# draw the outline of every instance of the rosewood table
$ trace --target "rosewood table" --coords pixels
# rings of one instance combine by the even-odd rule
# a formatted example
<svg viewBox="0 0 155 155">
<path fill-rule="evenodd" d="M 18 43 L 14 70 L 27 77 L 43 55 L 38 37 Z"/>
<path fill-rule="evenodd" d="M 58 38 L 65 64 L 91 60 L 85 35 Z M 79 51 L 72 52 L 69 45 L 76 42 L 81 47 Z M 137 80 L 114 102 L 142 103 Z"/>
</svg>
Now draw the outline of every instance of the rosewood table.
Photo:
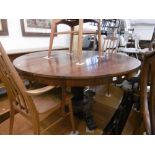
<svg viewBox="0 0 155 155">
<path fill-rule="evenodd" d="M 19 57 L 14 60 L 13 63 L 16 68 L 21 74 L 29 79 L 34 79 L 40 82 L 51 85 L 66 86 L 76 86 L 78 87 L 99 85 L 104 84 L 110 81 L 112 81 L 113 77 L 122 76 L 127 76 L 133 73 L 140 67 L 141 63 L 140 61 L 134 58 L 121 54 L 114 53 L 112 54 L 106 55 L 102 58 L 99 58 L 97 52 L 93 51 L 83 51 L 82 60 L 82 64 L 78 65 L 76 54 L 67 54 L 67 51 L 63 50 L 64 51 L 53 51 L 51 60 L 47 58 L 48 52 L 46 51 L 34 53 L 27 54 Z"/>
<path fill-rule="evenodd" d="M 25 78 L 38 81 L 38 82 L 50 85 L 61 86 L 63 91 L 67 87 L 72 87 L 72 91 L 74 95 L 74 99 L 79 101 L 83 99 L 83 91 L 85 86 L 94 86 L 101 85 L 112 82 L 114 78 L 122 76 L 128 76 L 138 70 L 141 64 L 140 60 L 121 54 L 115 53 L 103 56 L 102 58 L 98 56 L 97 51 L 83 51 L 82 58 L 82 63 L 78 63 L 77 55 L 75 53 L 71 54 L 68 54 L 68 51 L 53 51 L 50 59 L 46 56 L 48 55 L 48 51 L 27 54 L 19 57 L 14 60 L 13 63 L 16 68 L 20 73 Z"/>
</svg>

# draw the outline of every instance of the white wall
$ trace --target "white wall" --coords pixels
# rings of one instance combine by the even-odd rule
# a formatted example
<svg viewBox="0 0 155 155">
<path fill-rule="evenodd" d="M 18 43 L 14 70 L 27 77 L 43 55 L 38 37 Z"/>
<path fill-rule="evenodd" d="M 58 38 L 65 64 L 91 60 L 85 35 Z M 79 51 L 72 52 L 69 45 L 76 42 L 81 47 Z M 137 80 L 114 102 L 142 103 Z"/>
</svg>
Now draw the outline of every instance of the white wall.
<svg viewBox="0 0 155 155">
<path fill-rule="evenodd" d="M 7 19 L 8 24 L 8 28 L 9 34 L 8 36 L 0 36 L 0 41 L 1 41 L 3 45 L 7 52 L 7 50 L 25 49 L 31 48 L 48 47 L 49 45 L 49 37 L 23 37 L 22 35 L 20 23 L 20 19 Z M 56 37 L 55 36 L 54 42 L 54 46 L 59 46 L 68 47 L 69 45 L 69 36 L 67 35 L 60 35 Z M 65 25 L 59 25 L 58 27 L 58 31 L 62 31 L 70 29 L 69 28 L 69 27 Z"/>
<path fill-rule="evenodd" d="M 134 30 L 134 32 L 139 39 L 142 40 L 151 40 L 153 35 L 154 29 L 154 25 L 149 25 L 151 26 L 147 25 L 140 25 L 142 26 L 138 25 L 137 26 L 133 26 Z"/>
<path fill-rule="evenodd" d="M 138 36 L 140 40 L 151 40 L 152 38 L 152 36 L 154 31 L 155 23 L 155 19 L 131 19 L 129 20 L 132 28 L 134 28 L 134 33 Z"/>
</svg>

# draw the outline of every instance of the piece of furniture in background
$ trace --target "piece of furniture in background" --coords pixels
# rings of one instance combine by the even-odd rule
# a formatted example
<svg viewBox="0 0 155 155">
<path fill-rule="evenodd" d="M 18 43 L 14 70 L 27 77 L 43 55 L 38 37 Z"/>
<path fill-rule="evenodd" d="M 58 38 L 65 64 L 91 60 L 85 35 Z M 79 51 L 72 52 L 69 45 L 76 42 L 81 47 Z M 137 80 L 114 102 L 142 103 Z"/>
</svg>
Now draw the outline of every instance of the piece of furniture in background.
<svg viewBox="0 0 155 155">
<path fill-rule="evenodd" d="M 62 34 L 70 34 L 70 46 L 69 50 L 70 54 L 72 52 L 73 42 L 73 37 L 75 34 L 78 35 L 78 40 L 77 51 L 79 59 L 79 64 L 81 63 L 82 51 L 82 36 L 85 34 L 94 34 L 98 33 L 98 42 L 99 52 L 100 54 L 102 50 L 101 49 L 101 27 L 100 23 L 101 24 L 100 20 L 86 19 L 54 19 L 53 21 L 52 19 L 51 29 L 50 40 L 49 49 L 48 58 L 50 58 L 51 54 L 51 53 L 53 46 L 54 35 L 57 34 L 57 35 Z M 94 31 L 83 32 L 83 23 L 87 23 L 88 22 L 93 22 L 97 23 L 98 27 L 98 32 Z M 72 31 L 62 32 L 55 32 L 56 29 L 58 24 L 65 24 L 69 26 L 70 26 L 71 30 Z M 74 30 L 75 25 L 76 26 L 79 25 L 79 30 L 77 31 Z"/>
<path fill-rule="evenodd" d="M 128 29 L 127 33 L 126 31 L 124 35 L 127 35 L 127 40 L 126 47 L 129 48 L 135 48 L 137 45 L 136 41 L 135 43 L 136 40 L 134 39 L 137 39 L 135 35 L 134 32 L 134 28 L 130 29 L 132 28 Z M 137 41 L 138 41 L 139 40 L 137 40 Z"/>
<path fill-rule="evenodd" d="M 145 54 L 141 70 L 140 81 L 140 111 L 142 116 L 144 127 L 144 132 L 146 132 L 146 134 L 155 134 L 155 68 L 154 70 L 155 62 L 155 51 L 150 52 L 146 53 Z M 150 92 L 148 94 L 147 87 L 149 83 L 150 88 Z"/>
<path fill-rule="evenodd" d="M 86 35 L 83 39 L 83 44 L 82 49 L 85 50 L 97 50 L 97 40 L 96 35 Z"/>
<path fill-rule="evenodd" d="M 55 94 L 54 93 L 56 92 L 51 90 L 55 87 L 51 86 L 47 86 L 36 90 L 27 90 L 24 85 L 23 82 L 19 76 L 13 65 L 9 59 L 3 48 L 1 44 L 0 45 L 0 77 L 3 82 L 4 83 L 7 90 L 8 95 L 10 103 L 10 126 L 9 131 L 11 135 L 13 131 L 14 117 L 14 116 L 16 112 L 20 113 L 25 118 L 32 123 L 33 129 L 34 134 L 39 134 L 45 131 L 69 115 L 70 117 L 71 122 L 73 131 L 75 131 L 74 121 L 73 117 L 72 106 L 71 102 L 70 97 L 67 97 L 65 88 L 62 88 L 62 92 L 59 92 Z M 56 120 L 41 130 L 41 125 L 45 119 L 46 118 L 51 114 L 59 110 L 60 110 L 60 117 Z M 68 106 L 68 112 L 65 111 L 65 105 Z"/>
<path fill-rule="evenodd" d="M 120 38 L 122 43 L 123 41 L 124 43 L 124 48 L 122 45 L 119 47 L 119 51 L 125 53 L 138 59 L 138 55 L 141 51 L 141 49 L 139 45 L 139 39 L 137 35 L 135 34 L 134 33 L 134 29 L 129 29 L 128 32 L 127 32 L 122 36 Z M 124 42 L 123 40 L 124 38 Z"/>
<path fill-rule="evenodd" d="M 117 37 L 113 36 L 107 36 L 103 38 L 102 48 L 103 52 L 103 57 L 105 57 L 105 59 L 110 59 L 110 54 L 112 53 L 116 53 L 118 48 L 118 42 L 119 44 L 118 40 L 119 41 Z M 110 99 L 110 98 L 109 99 L 109 101 L 108 100 L 107 98 L 109 98 L 107 97 L 114 97 L 115 95 L 114 91 L 112 89 L 116 90 L 117 92 L 117 88 L 115 88 L 111 86 L 110 87 L 111 80 L 110 82 L 106 82 L 108 83 L 104 86 L 103 85 L 101 90 L 101 88 L 97 90 L 96 91 L 96 98 L 95 96 L 96 102 L 101 102 L 107 100 L 108 102 L 110 102 L 110 100 L 112 103 L 112 105 L 115 101 L 113 99 L 111 100 Z M 122 95 L 122 93 L 120 92 L 117 94 L 121 94 L 121 95 L 117 95 L 120 97 L 118 100 L 119 104 L 120 103 L 121 97 Z M 118 104 L 117 101 L 116 104 Z M 113 33 L 112 35 L 114 35 Z"/>
<path fill-rule="evenodd" d="M 106 54 L 113 53 L 113 52 L 117 52 L 118 48 L 119 41 L 117 37 L 113 36 L 108 37 L 110 36 L 105 37 L 103 38 L 102 49 L 105 55 Z"/>
<path fill-rule="evenodd" d="M 121 33 L 119 32 L 120 30 L 120 20 L 118 19 L 102 19 L 102 28 L 101 29 L 102 35 L 111 36 L 112 36 L 114 32 L 117 33 Z"/>
</svg>

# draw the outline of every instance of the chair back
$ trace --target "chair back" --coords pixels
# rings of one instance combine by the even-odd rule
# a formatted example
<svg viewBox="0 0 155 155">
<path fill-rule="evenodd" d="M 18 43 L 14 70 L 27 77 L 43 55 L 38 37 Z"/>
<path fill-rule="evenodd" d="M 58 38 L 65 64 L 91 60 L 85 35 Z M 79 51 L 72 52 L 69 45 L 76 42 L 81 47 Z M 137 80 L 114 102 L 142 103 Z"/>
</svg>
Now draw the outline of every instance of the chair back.
<svg viewBox="0 0 155 155">
<path fill-rule="evenodd" d="M 10 102 L 10 108 L 13 108 L 18 112 L 22 114 L 28 118 L 34 119 L 36 120 L 38 116 L 37 115 L 36 107 L 35 106 L 32 99 L 26 92 L 26 88 L 23 82 L 18 74 L 9 58 L 6 53 L 1 43 L 0 44 L 0 78 L 5 85 Z"/>
<path fill-rule="evenodd" d="M 142 66 L 140 80 L 140 103 L 141 108 L 140 108 L 144 124 L 145 129 L 147 134 L 155 134 L 155 51 L 151 51 L 153 52 L 149 52 L 145 53 L 145 54 Z M 150 86 L 150 91 L 148 95 L 147 90 L 148 83 Z"/>
<path fill-rule="evenodd" d="M 118 48 L 118 38 L 116 37 L 111 36 L 109 37 L 104 38 L 103 43 L 103 47 L 102 45 L 103 52 L 110 53 L 116 52 Z"/>
</svg>

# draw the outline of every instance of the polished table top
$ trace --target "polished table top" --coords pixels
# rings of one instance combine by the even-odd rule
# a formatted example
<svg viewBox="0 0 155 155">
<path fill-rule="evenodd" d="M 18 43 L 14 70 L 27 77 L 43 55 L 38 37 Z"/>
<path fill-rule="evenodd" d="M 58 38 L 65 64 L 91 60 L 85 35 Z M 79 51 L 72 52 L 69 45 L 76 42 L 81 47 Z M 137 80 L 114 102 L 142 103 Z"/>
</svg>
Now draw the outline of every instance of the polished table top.
<svg viewBox="0 0 155 155">
<path fill-rule="evenodd" d="M 47 58 L 48 52 L 46 51 L 33 53 L 24 55 L 17 58 L 13 62 L 16 68 L 22 75 L 27 77 L 28 78 L 34 79 L 47 84 L 74 86 L 78 86 L 95 85 L 103 84 L 110 80 L 115 76 L 120 76 L 124 75 L 125 76 L 134 72 L 140 67 L 141 63 L 140 61 L 132 57 L 127 56 L 122 54 L 117 54 L 119 53 L 106 55 L 104 57 L 99 59 L 98 56 L 97 52 L 93 51 L 83 51 L 82 61 L 82 65 L 78 65 L 77 58 L 76 54 L 68 54 L 68 51 L 62 51 L 53 51 L 52 56 L 52 58 L 48 59 Z"/>
</svg>

